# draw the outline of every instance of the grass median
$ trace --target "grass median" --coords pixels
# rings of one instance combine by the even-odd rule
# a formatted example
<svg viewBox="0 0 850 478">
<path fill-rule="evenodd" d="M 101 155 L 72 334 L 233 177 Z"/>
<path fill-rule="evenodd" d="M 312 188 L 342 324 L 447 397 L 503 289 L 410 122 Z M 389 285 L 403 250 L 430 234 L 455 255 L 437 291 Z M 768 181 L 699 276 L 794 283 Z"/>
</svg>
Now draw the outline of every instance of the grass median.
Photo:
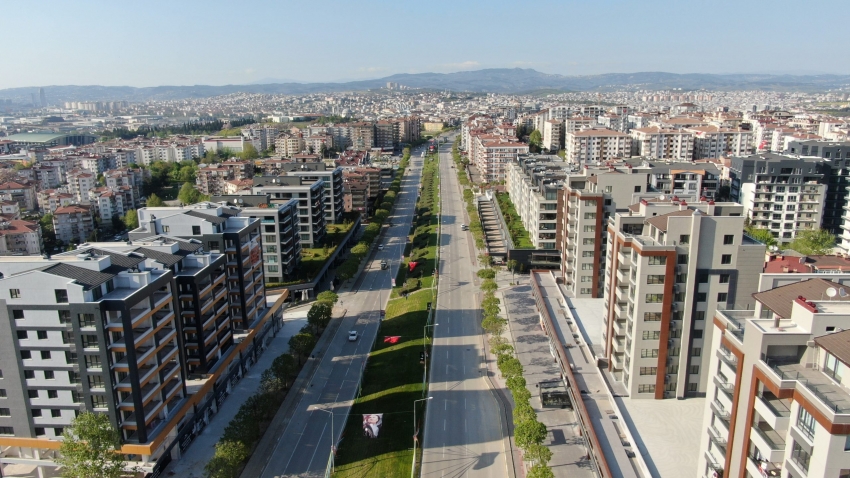
<svg viewBox="0 0 850 478">
<path fill-rule="evenodd" d="M 422 398 L 423 390 L 422 378 L 424 370 L 419 360 L 423 347 L 423 331 L 428 316 L 427 302 L 435 303 L 435 293 L 431 288 L 411 293 L 407 299 L 401 298 L 391 300 L 387 307 L 386 316 L 382 323 L 374 349 L 370 354 L 363 378 L 360 397 L 355 401 L 342 436 L 337 457 L 335 478 L 402 477 L 409 475 L 412 459 L 413 401 Z M 362 414 L 383 413 L 383 425 L 378 438 L 368 438 L 363 435 Z M 384 337 L 400 336 L 399 342 L 394 344 L 384 342 Z M 416 418 L 424 418 L 421 403 Z"/>
</svg>

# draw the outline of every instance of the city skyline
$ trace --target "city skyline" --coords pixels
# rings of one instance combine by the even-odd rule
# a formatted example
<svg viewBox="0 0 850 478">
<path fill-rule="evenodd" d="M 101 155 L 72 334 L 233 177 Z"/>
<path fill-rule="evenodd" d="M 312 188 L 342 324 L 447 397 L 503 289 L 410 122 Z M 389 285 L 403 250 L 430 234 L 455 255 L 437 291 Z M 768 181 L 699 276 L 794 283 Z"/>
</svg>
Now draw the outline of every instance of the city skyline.
<svg viewBox="0 0 850 478">
<path fill-rule="evenodd" d="M 219 1 L 202 5 L 153 3 L 142 11 L 121 5 L 87 3 L 70 10 L 58 2 L 45 2 L 36 13 L 29 5 L 6 5 L 2 10 L 8 21 L 0 39 L 19 46 L 4 52 L 6 64 L 17 65 L 13 74 L 0 77 L 0 88 L 70 85 L 134 86 L 251 84 L 281 82 L 339 82 L 379 78 L 401 73 L 444 73 L 492 68 L 531 68 L 551 74 L 576 75 L 652 71 L 679 73 L 735 73 L 848 74 L 850 54 L 838 49 L 825 48 L 815 37 L 777 34 L 788 27 L 789 20 L 820 11 L 836 16 L 850 13 L 850 5 L 832 0 L 824 0 L 805 6 L 787 1 L 773 2 L 768 10 L 764 5 L 714 2 L 710 9 L 663 0 L 637 6 L 615 0 L 588 5 L 577 2 L 541 2 L 520 8 L 503 2 L 453 4 L 439 1 L 421 5 L 401 5 L 377 1 L 353 4 L 331 2 L 320 5 L 285 3 L 268 5 L 249 2 L 242 15 L 224 15 L 232 6 Z M 80 49 L 73 54 L 55 45 L 71 40 Z M 525 38 L 519 32 L 528 27 L 536 34 Z M 141 28 L 127 30 L 127 17 Z M 305 21 L 279 22 L 292 15 Z M 44 28 L 41 34 L 33 35 L 37 22 Z M 807 58 L 804 65 L 791 60 L 795 58 Z M 705 33 L 694 33 L 701 24 Z"/>
</svg>

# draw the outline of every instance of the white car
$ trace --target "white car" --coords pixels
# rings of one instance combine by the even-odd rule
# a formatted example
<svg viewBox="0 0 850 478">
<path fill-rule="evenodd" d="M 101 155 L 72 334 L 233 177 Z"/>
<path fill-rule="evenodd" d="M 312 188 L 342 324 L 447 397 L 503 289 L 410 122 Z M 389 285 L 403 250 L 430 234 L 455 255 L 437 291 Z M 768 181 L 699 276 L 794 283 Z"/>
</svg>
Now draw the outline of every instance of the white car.
<svg viewBox="0 0 850 478">
<path fill-rule="evenodd" d="M 357 340 L 358 336 L 358 335 L 357 331 L 353 330 L 350 330 L 348 333 L 348 341 L 353 342 Z"/>
<path fill-rule="evenodd" d="M 378 245 L 378 250 L 383 250 L 383 245 L 381 244 Z"/>
</svg>

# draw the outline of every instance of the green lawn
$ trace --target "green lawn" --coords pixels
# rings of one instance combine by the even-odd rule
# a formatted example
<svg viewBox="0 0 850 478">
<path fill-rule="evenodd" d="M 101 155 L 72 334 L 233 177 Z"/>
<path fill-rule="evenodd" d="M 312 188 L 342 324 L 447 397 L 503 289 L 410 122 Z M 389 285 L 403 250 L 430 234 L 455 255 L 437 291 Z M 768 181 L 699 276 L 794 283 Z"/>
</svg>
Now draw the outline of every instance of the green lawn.
<svg viewBox="0 0 850 478">
<path fill-rule="evenodd" d="M 514 247 L 518 249 L 534 249 L 529 233 L 522 224 L 520 216 L 516 210 L 510 198 L 508 193 L 497 193 L 496 196 L 499 206 L 507 224 Z"/>
<path fill-rule="evenodd" d="M 427 302 L 435 303 L 435 293 L 430 289 L 416 291 L 407 298 L 390 300 L 374 349 L 370 355 L 363 378 L 360 397 L 356 400 L 343 433 L 337 456 L 335 478 L 384 477 L 405 477 L 409 475 L 412 458 L 413 402 L 423 396 L 422 381 L 424 369 L 418 358 L 423 349 L 423 328 L 427 319 Z M 361 424 L 363 413 L 384 413 L 381 436 L 375 439 L 363 437 Z M 397 344 L 383 343 L 384 336 L 402 336 Z M 419 402 L 417 412 L 417 419 L 423 419 L 424 404 Z"/>
<path fill-rule="evenodd" d="M 330 256 L 333 254 L 336 248 L 342 241 L 353 225 L 353 222 L 338 224 L 331 224 L 327 225 L 327 241 L 329 245 L 327 252 L 322 248 L 303 248 L 301 253 L 302 259 L 301 265 L 298 269 L 298 273 L 297 278 L 305 282 L 312 280 L 321 269 Z"/>
</svg>

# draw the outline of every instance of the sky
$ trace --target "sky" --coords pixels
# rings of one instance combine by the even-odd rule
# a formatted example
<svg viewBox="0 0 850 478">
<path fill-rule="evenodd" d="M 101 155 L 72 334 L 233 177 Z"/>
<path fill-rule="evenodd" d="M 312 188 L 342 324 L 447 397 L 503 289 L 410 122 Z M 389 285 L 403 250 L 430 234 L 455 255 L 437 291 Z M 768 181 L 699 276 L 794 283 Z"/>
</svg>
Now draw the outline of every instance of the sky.
<svg viewBox="0 0 850 478">
<path fill-rule="evenodd" d="M 530 68 L 547 73 L 570 75 L 656 71 L 679 73 L 825 73 L 850 74 L 850 53 L 841 20 L 830 30 L 831 20 L 850 17 L 850 0 L 647 0 L 521 1 L 433 0 L 421 2 L 408 0 L 235 1 L 147 0 L 143 2 L 107 1 L 1 0 L 0 88 L 64 85 L 146 86 L 247 84 L 275 80 L 331 82 L 378 78 L 398 73 L 451 72 L 489 68 Z"/>
</svg>

